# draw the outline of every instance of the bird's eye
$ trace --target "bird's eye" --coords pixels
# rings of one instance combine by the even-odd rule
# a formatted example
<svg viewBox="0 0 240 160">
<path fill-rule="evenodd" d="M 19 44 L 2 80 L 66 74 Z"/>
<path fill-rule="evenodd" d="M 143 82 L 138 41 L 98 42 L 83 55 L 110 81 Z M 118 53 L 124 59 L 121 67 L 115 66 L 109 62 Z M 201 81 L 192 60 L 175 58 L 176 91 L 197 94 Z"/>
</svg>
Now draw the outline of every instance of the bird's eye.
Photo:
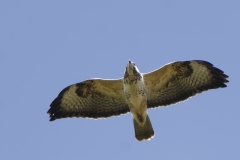
<svg viewBox="0 0 240 160">
<path fill-rule="evenodd" d="M 135 63 L 132 64 L 135 66 Z"/>
</svg>

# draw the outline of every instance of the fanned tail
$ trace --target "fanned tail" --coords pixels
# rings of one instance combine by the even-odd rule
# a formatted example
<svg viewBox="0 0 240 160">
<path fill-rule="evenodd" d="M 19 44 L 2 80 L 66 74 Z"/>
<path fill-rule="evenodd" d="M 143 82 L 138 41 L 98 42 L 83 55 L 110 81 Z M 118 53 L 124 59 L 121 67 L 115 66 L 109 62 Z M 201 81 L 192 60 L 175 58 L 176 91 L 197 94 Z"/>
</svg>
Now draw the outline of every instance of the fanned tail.
<svg viewBox="0 0 240 160">
<path fill-rule="evenodd" d="M 148 115 L 147 115 L 145 124 L 143 126 L 139 125 L 135 119 L 133 119 L 134 123 L 135 135 L 136 139 L 140 141 L 145 140 L 151 139 L 154 135 L 154 132 L 152 127 L 151 122 Z"/>
</svg>

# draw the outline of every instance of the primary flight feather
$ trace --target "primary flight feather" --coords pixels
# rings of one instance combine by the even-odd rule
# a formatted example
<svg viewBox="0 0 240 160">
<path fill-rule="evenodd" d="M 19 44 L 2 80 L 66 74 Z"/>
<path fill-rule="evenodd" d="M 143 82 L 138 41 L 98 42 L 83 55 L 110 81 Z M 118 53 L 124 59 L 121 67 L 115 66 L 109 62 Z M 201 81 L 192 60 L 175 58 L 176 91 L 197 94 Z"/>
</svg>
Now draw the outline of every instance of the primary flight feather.
<svg viewBox="0 0 240 160">
<path fill-rule="evenodd" d="M 210 89 L 224 88 L 226 85 L 228 76 L 219 69 L 215 67 L 210 63 L 202 60 L 194 60 L 190 61 L 180 61 L 171 63 L 166 65 L 161 68 L 149 73 L 141 74 L 136 66 L 133 62 L 129 61 L 126 67 L 123 78 L 114 80 L 98 79 L 92 79 L 71 85 L 62 90 L 50 105 L 50 108 L 47 113 L 50 114 L 50 121 L 62 118 L 73 117 L 105 118 L 130 112 L 132 113 L 136 139 L 140 141 L 152 138 L 154 136 L 154 132 L 147 111 L 148 108 L 152 108 L 169 105 L 185 100 L 194 95 Z"/>
</svg>

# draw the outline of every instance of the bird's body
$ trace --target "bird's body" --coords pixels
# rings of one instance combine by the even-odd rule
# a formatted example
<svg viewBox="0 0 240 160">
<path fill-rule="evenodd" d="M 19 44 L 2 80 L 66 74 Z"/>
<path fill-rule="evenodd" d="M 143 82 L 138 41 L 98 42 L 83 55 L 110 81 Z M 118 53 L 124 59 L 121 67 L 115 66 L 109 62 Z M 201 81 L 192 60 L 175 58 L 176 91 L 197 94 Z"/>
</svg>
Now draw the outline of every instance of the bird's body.
<svg viewBox="0 0 240 160">
<path fill-rule="evenodd" d="M 147 110 L 147 95 L 143 78 L 142 74 L 139 71 L 135 64 L 130 61 L 129 62 L 126 68 L 123 81 L 124 81 L 123 85 L 125 97 L 127 103 L 131 113 L 134 119 L 134 122 L 135 136 L 138 140 L 149 139 L 154 135 L 154 133 L 149 117 L 148 119 Z"/>
<path fill-rule="evenodd" d="M 145 83 L 144 85 L 143 77 L 134 64 L 130 61 L 129 62 L 125 72 L 124 79 L 123 87 L 124 89 L 125 98 L 131 112 L 134 118 L 139 124 L 143 125 L 144 122 L 145 124 L 145 120 L 147 113 L 147 96 L 145 88 Z"/>
<path fill-rule="evenodd" d="M 153 108 L 173 104 L 185 100 L 190 97 L 207 90 L 227 87 L 224 83 L 228 83 L 227 76 L 221 70 L 215 67 L 209 62 L 198 60 L 194 60 L 192 61 L 184 61 L 174 62 L 166 65 L 161 68 L 146 74 L 141 74 L 133 62 L 129 61 L 126 68 L 123 78 L 114 80 L 92 79 L 77 83 L 67 87 L 61 91 L 56 99 L 52 102 L 48 111 L 50 115 L 50 121 L 61 118 L 72 117 L 106 118 L 112 116 L 124 114 L 130 111 L 133 117 L 135 132 L 135 137 L 139 140 L 149 139 L 153 137 L 154 133 L 147 111 L 148 108 Z"/>
</svg>

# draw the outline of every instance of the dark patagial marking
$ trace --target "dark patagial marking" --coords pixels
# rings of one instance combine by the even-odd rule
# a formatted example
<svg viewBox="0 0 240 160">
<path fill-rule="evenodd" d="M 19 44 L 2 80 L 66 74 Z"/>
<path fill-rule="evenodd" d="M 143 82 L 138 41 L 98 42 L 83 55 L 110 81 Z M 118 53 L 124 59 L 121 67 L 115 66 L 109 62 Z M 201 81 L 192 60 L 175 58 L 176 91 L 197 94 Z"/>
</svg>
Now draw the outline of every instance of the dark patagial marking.
<svg viewBox="0 0 240 160">
<path fill-rule="evenodd" d="M 177 73 L 176 77 L 177 76 L 182 77 L 186 77 L 191 75 L 193 72 L 193 70 L 190 65 L 190 61 L 185 61 L 187 62 L 177 62 L 172 64 L 173 68 Z"/>
<path fill-rule="evenodd" d="M 191 62 L 189 61 L 185 61 L 187 62 L 176 62 L 172 64 L 173 69 L 177 72 L 175 76 L 171 77 L 171 78 L 165 85 L 165 87 L 168 87 L 171 82 L 181 79 L 181 78 L 190 76 L 193 72 L 193 70 L 191 66 L 190 65 Z"/>
<path fill-rule="evenodd" d="M 85 81 L 81 83 L 76 84 L 77 88 L 76 90 L 76 94 L 81 97 L 86 98 L 90 95 L 92 95 L 93 92 L 94 94 L 94 89 L 95 89 L 94 85 L 94 81 L 92 80 L 89 80 Z"/>
</svg>

